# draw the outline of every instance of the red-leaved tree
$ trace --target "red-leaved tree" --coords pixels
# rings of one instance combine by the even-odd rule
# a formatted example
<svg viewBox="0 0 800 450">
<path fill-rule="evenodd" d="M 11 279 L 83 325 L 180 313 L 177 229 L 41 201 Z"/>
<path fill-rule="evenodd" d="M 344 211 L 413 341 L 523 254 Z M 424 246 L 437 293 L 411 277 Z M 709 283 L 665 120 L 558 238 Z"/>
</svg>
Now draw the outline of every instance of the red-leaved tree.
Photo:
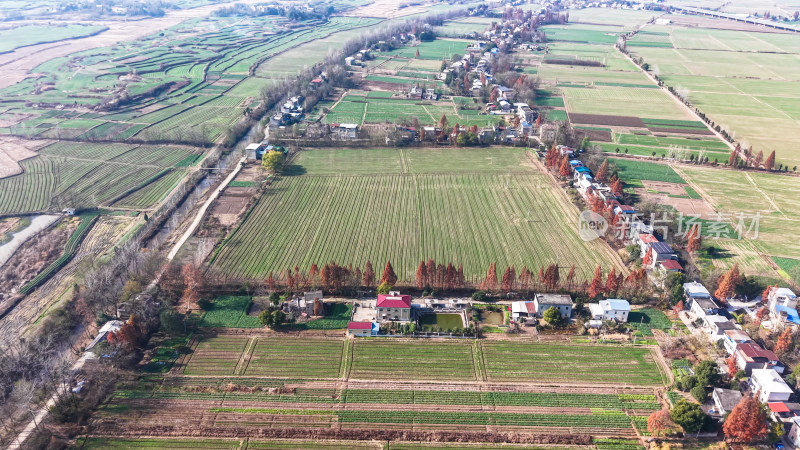
<svg viewBox="0 0 800 450">
<path fill-rule="evenodd" d="M 768 433 L 767 422 L 767 415 L 763 406 L 757 398 L 748 395 L 744 397 L 731 412 L 727 418 L 723 426 L 723 431 L 727 439 L 734 442 L 746 443 L 750 443 L 758 441 L 766 437 Z"/>
<path fill-rule="evenodd" d="M 588 291 L 589 298 L 593 299 L 597 297 L 603 293 L 604 286 L 602 279 L 602 269 L 600 265 L 598 265 L 595 270 L 594 276 L 590 283 Z"/>
</svg>

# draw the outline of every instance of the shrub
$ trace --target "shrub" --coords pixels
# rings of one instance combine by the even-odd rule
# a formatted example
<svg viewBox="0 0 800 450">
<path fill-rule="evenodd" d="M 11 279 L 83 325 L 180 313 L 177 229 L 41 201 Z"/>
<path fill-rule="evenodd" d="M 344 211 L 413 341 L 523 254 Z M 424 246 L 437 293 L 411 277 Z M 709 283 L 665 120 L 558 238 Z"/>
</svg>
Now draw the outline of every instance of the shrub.
<svg viewBox="0 0 800 450">
<path fill-rule="evenodd" d="M 482 302 L 486 301 L 487 296 L 485 291 L 479 290 L 472 294 L 472 299 L 479 302 Z"/>
<path fill-rule="evenodd" d="M 699 402 L 704 404 L 707 399 L 707 392 L 705 386 L 697 385 L 691 389 L 690 394 Z"/>
</svg>

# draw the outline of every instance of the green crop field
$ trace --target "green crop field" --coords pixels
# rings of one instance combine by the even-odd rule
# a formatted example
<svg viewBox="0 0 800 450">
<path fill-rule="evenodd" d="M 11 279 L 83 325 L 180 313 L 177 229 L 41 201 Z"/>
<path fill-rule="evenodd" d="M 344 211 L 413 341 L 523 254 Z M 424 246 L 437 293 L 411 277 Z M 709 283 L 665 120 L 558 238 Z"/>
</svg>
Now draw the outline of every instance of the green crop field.
<svg viewBox="0 0 800 450">
<path fill-rule="evenodd" d="M 470 340 L 425 340 L 382 338 L 347 339 L 314 337 L 217 335 L 202 337 L 180 373 L 153 374 L 120 386 L 96 414 L 94 437 L 81 443 L 93 448 L 146 447 L 163 448 L 170 444 L 153 438 L 117 440 L 106 438 L 108 426 L 125 428 L 130 434 L 154 426 L 191 428 L 211 425 L 217 429 L 285 428 L 328 429 L 335 423 L 343 429 L 432 429 L 444 431 L 467 431 L 473 426 L 503 426 L 507 431 L 562 430 L 577 434 L 595 434 L 631 438 L 634 426 L 662 407 L 653 390 L 665 382 L 649 348 L 606 345 L 552 344 L 518 341 L 486 342 Z M 291 448 L 299 442 L 249 440 L 247 448 Z M 188 442 L 196 448 L 228 448 L 228 439 L 194 439 Z M 626 387 L 625 392 L 603 391 L 607 386 Z M 479 382 L 503 382 L 502 390 Z M 543 383 L 545 390 L 520 383 Z M 564 381 L 576 381 L 578 385 L 560 386 Z M 305 448 L 336 448 L 310 445 Z M 432 448 L 450 448 L 444 443 Z M 474 448 L 489 448 L 476 443 Z"/>
<path fill-rule="evenodd" d="M 87 36 L 95 34 L 107 29 L 106 27 L 77 24 L 68 24 L 63 26 L 28 25 L 4 30 L 0 30 L 0 53 L 8 52 L 20 47 L 44 43 L 55 42 L 63 40 Z"/>
<path fill-rule="evenodd" d="M 136 209 L 148 209 L 173 189 L 177 181 L 186 171 L 177 165 L 197 150 L 186 147 L 85 143 L 61 141 L 40 149 L 39 156 L 21 162 L 25 173 L 0 179 L 0 213 L 25 213 L 50 210 L 60 210 L 67 207 L 89 208 L 96 207 L 108 202 L 120 201 L 122 205 Z M 172 171 L 168 174 L 163 172 L 168 169 Z"/>
<path fill-rule="evenodd" d="M 776 257 L 795 258 L 800 250 L 800 245 L 794 240 L 787 240 L 786 236 L 792 235 L 796 227 L 800 205 L 800 190 L 796 183 L 788 183 L 792 178 L 785 176 L 763 173 L 749 173 L 717 169 L 682 166 L 676 169 L 683 178 L 721 214 L 721 220 L 730 223 L 733 228 L 739 228 L 752 245 L 744 249 L 743 244 L 737 244 L 738 248 L 730 247 L 735 251 L 744 251 L 743 258 L 753 258 L 754 268 L 764 267 L 763 259 L 758 254 Z M 737 237 L 733 230 L 730 237 Z"/>
<path fill-rule="evenodd" d="M 536 343 L 486 342 L 482 345 L 487 376 L 489 381 L 504 382 L 522 382 L 528 380 L 585 383 L 607 383 L 615 385 L 660 385 L 667 381 L 649 349 L 644 348 L 613 348 L 614 357 L 610 356 L 609 349 L 603 346 L 583 346 Z M 547 364 L 556 359 L 559 364 Z"/>
<path fill-rule="evenodd" d="M 609 158 L 609 163 L 615 165 L 618 171 L 619 178 L 628 185 L 641 186 L 641 181 L 645 180 L 666 182 L 683 184 L 687 183 L 667 164 L 662 164 L 650 162 L 618 158 Z"/>
<path fill-rule="evenodd" d="M 443 149 L 318 150 L 301 152 L 292 162 L 289 172 L 305 174 L 278 177 L 238 228 L 234 230 L 213 258 L 209 269 L 216 275 L 236 279 L 263 279 L 271 272 L 279 272 L 295 265 L 307 271 L 313 263 L 322 264 L 329 261 L 362 267 L 369 260 L 381 267 L 389 259 L 401 281 L 413 280 L 415 267 L 422 258 L 463 265 L 466 278 L 477 283 L 493 260 L 500 267 L 508 266 L 536 268 L 550 264 L 558 259 L 565 268 L 575 264 L 577 279 L 588 279 L 597 265 L 621 267 L 618 257 L 599 241 L 585 242 L 576 235 L 577 210 L 550 185 L 546 177 L 528 164 L 523 149 L 487 149 Z M 270 230 L 270 239 L 263 239 L 264 230 Z"/>
<path fill-rule="evenodd" d="M 405 46 L 391 51 L 387 53 L 388 55 L 408 58 L 414 58 L 417 51 L 419 51 L 420 59 L 441 61 L 443 58 L 449 60 L 454 54 L 465 55 L 467 45 L 472 41 L 451 39 L 436 39 L 430 42 L 423 42 L 416 46 Z"/>
<path fill-rule="evenodd" d="M 250 328 L 263 327 L 256 316 L 248 316 L 247 313 L 252 299 L 248 296 L 226 296 L 216 298 L 211 307 L 203 316 L 198 324 L 201 327 L 221 327 L 244 328 Z"/>
<path fill-rule="evenodd" d="M 665 330 L 669 330 L 672 326 L 672 324 L 668 317 L 661 311 L 653 308 L 644 308 L 629 312 L 628 325 L 638 331 L 644 336 L 653 336 L 652 329 Z"/>
<path fill-rule="evenodd" d="M 800 53 L 800 38 L 792 34 L 776 34 L 674 26 L 654 26 L 651 31 L 667 35 L 674 48 L 643 47 L 630 47 L 632 53 L 643 58 L 652 67 L 657 67 L 661 78 L 668 85 L 686 92 L 691 103 L 702 111 L 723 128 L 734 134 L 744 147 L 752 146 L 755 152 L 776 150 L 778 161 L 794 166 L 800 162 L 800 154 L 797 150 L 793 137 L 800 124 L 800 96 L 796 87 L 800 65 L 796 56 Z"/>
<path fill-rule="evenodd" d="M 348 367 L 345 376 L 351 379 L 446 380 L 476 381 L 485 374 L 489 382 L 546 382 L 553 379 L 566 380 L 589 384 L 598 383 L 654 386 L 662 384 L 662 374 L 649 349 L 636 347 L 618 347 L 607 345 L 560 344 L 520 342 L 475 342 L 467 340 L 441 341 L 381 339 L 359 339 L 349 345 L 338 339 L 219 336 L 202 339 L 183 370 L 185 375 L 206 376 L 238 375 L 277 378 L 324 379 L 340 377 L 340 367 Z M 649 314 L 651 327 L 666 328 L 659 315 Z M 561 363 L 557 366 L 543 363 L 556 357 Z M 240 363 L 242 354 L 247 355 L 246 362 Z M 296 359 L 297 354 L 304 355 L 303 359 Z M 569 356 L 579 354 L 580 358 Z"/>
<path fill-rule="evenodd" d="M 596 86 L 592 88 L 563 88 L 567 109 L 571 113 L 611 115 L 630 116 L 645 118 L 688 120 L 694 118 L 688 112 L 661 90 L 651 89 L 642 89 L 613 86 Z"/>
</svg>

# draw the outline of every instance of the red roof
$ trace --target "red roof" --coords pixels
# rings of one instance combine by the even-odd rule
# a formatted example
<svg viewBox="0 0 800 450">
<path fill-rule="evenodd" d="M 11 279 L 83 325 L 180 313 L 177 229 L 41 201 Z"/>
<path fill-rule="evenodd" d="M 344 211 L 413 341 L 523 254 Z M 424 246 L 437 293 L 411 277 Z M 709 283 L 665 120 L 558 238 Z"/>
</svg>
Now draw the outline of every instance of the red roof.
<svg viewBox="0 0 800 450">
<path fill-rule="evenodd" d="M 757 344 L 753 343 L 740 343 L 737 347 L 746 357 L 751 358 L 764 358 L 770 361 L 778 361 L 779 359 L 775 353 L 769 350 L 764 349 Z"/>
<path fill-rule="evenodd" d="M 536 306 L 534 302 L 526 302 L 525 305 L 528 313 L 531 314 L 535 314 L 536 312 Z"/>
<path fill-rule="evenodd" d="M 653 235 L 652 234 L 642 233 L 644 234 L 639 234 L 639 237 L 642 242 L 647 243 L 652 243 L 659 242 L 657 238 Z"/>
<path fill-rule="evenodd" d="M 348 323 L 348 327 L 346 327 L 350 330 L 371 330 L 372 328 L 372 323 L 370 322 L 354 322 L 352 321 Z"/>
<path fill-rule="evenodd" d="M 667 270 L 682 270 L 682 266 L 675 260 L 670 260 L 672 259 L 668 260 L 661 261 L 661 265 Z"/>
<path fill-rule="evenodd" d="M 394 308 L 411 308 L 411 295 L 395 295 L 397 296 L 382 294 L 378 295 L 377 307 Z"/>
<path fill-rule="evenodd" d="M 786 404 L 782 402 L 769 402 L 768 405 L 771 411 L 775 412 L 776 413 L 786 413 L 790 412 L 790 410 Z"/>
</svg>

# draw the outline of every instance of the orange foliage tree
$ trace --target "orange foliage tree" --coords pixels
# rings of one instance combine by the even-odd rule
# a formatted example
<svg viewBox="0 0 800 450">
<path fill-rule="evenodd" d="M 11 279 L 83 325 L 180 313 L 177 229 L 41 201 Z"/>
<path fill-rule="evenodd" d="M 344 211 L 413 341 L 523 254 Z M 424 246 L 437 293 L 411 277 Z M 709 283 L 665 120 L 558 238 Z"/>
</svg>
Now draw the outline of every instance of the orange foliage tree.
<svg viewBox="0 0 800 450">
<path fill-rule="evenodd" d="M 654 412 L 647 418 L 647 431 L 656 436 L 675 426 L 671 418 L 669 409 L 663 407 L 662 409 Z"/>
<path fill-rule="evenodd" d="M 598 265 L 595 271 L 594 276 L 590 283 L 588 291 L 589 298 L 593 299 L 599 296 L 603 291 L 604 287 L 602 279 L 602 268 Z"/>
<path fill-rule="evenodd" d="M 781 356 L 785 355 L 791 349 L 793 336 L 792 337 L 791 329 L 787 327 L 780 335 L 778 338 L 774 349 L 775 353 Z"/>
<path fill-rule="evenodd" d="M 397 281 L 397 277 L 394 271 L 390 261 L 387 261 L 381 279 L 381 284 L 385 283 L 391 286 L 395 285 Z"/>
<path fill-rule="evenodd" d="M 727 439 L 735 442 L 750 443 L 758 441 L 766 437 L 768 433 L 767 422 L 767 415 L 760 401 L 751 396 L 745 396 L 730 413 L 723 426 L 723 431 Z"/>
<path fill-rule="evenodd" d="M 736 288 L 741 281 L 739 271 L 738 264 L 734 264 L 732 268 L 721 277 L 719 284 L 714 294 L 717 299 L 724 301 L 733 296 Z"/>
<path fill-rule="evenodd" d="M 494 290 L 497 286 L 497 279 L 496 264 L 495 262 L 491 262 L 487 271 L 486 277 L 484 281 L 484 286 L 483 286 L 485 290 Z"/>
<path fill-rule="evenodd" d="M 192 303 L 196 303 L 200 297 L 200 291 L 203 287 L 205 283 L 204 275 L 194 264 L 185 264 L 182 268 L 181 272 L 184 280 L 184 290 L 182 298 L 182 302 L 185 302 L 187 310 L 190 309 Z"/>
</svg>

